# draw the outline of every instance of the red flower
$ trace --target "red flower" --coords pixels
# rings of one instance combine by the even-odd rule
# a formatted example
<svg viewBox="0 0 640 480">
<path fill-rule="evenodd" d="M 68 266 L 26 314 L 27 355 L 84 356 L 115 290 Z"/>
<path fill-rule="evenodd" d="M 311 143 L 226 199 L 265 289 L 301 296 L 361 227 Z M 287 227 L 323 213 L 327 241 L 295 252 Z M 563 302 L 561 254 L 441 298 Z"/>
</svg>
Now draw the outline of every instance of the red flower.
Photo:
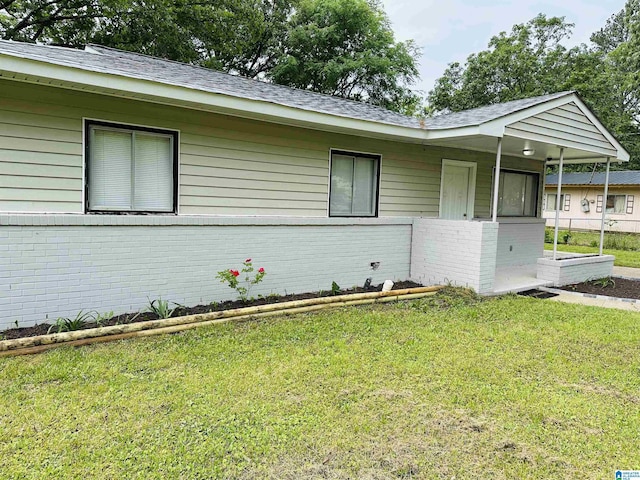
<svg viewBox="0 0 640 480">
<path fill-rule="evenodd" d="M 264 273 L 265 271 L 263 267 L 260 267 L 258 270 L 259 273 Z"/>
<path fill-rule="evenodd" d="M 253 260 L 250 258 L 249 258 L 245 260 L 245 263 L 249 263 Z"/>
<path fill-rule="evenodd" d="M 234 277 L 238 277 L 239 275 L 239 271 L 237 270 L 231 270 L 233 269 L 229 270 L 229 271 Z"/>
</svg>

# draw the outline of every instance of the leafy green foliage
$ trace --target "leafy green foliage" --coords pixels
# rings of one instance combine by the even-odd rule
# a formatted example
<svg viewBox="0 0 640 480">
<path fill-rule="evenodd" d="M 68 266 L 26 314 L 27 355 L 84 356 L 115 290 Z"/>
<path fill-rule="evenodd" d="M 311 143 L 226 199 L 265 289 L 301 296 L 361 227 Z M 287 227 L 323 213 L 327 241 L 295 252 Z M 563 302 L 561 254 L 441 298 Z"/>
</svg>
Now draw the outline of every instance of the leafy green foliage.
<svg viewBox="0 0 640 480">
<path fill-rule="evenodd" d="M 157 315 L 158 319 L 166 319 L 171 317 L 177 307 L 172 309 L 170 306 L 170 302 L 159 298 L 149 302 L 149 306 L 147 311 L 151 312 Z"/>
<path fill-rule="evenodd" d="M 51 333 L 53 330 L 56 333 L 67 332 L 79 330 L 85 327 L 89 323 L 96 320 L 95 319 L 96 312 L 89 311 L 84 313 L 82 310 L 73 318 L 61 317 L 57 318 L 54 324 L 50 326 L 47 333 Z"/>
<path fill-rule="evenodd" d="M 605 277 L 598 279 L 593 280 L 588 283 L 590 283 L 599 287 L 604 288 L 611 287 L 615 287 L 615 281 L 612 277 L 608 276 L 610 277 Z"/>
<path fill-rule="evenodd" d="M 106 313 L 100 314 L 96 314 L 95 319 L 95 323 L 100 327 L 102 327 L 105 321 L 110 319 L 114 317 L 114 313 L 115 312 L 111 311 Z"/>
<path fill-rule="evenodd" d="M 334 296 L 338 295 L 340 293 L 341 289 L 339 285 L 334 281 L 333 280 L 331 287 L 331 295 Z"/>
<path fill-rule="evenodd" d="M 413 42 L 396 42 L 389 22 L 384 12 L 378 4 L 364 0 L 302 0 L 292 16 L 284 46 L 284 55 L 278 59 L 269 76 L 277 83 L 362 101 L 401 111 L 414 111 L 420 99 L 407 88 L 418 75 L 416 64 L 418 52 Z"/>
<path fill-rule="evenodd" d="M 408 89 L 417 76 L 417 50 L 412 42 L 396 42 L 388 20 L 380 5 L 372 0 L 144 0 L 0 0 L 0 38 L 80 47 L 88 42 L 198 65 L 252 78 L 271 80 L 277 83 L 368 102 L 405 112 L 412 112 L 421 100 Z"/>
<path fill-rule="evenodd" d="M 631 168 L 640 168 L 640 74 L 640 15 L 638 11 L 638 0 L 628 0 L 624 10 L 612 17 L 604 28 L 592 35 L 592 47 L 583 44 L 573 48 L 566 48 L 562 42 L 571 36 L 573 24 L 567 23 L 563 17 L 547 17 L 541 14 L 525 24 L 514 25 L 510 33 L 503 32 L 491 38 L 487 49 L 469 56 L 464 64 L 451 63 L 428 96 L 429 113 L 456 111 L 502 102 L 567 90 L 576 90 L 608 128 L 630 152 L 632 157 Z"/>
</svg>

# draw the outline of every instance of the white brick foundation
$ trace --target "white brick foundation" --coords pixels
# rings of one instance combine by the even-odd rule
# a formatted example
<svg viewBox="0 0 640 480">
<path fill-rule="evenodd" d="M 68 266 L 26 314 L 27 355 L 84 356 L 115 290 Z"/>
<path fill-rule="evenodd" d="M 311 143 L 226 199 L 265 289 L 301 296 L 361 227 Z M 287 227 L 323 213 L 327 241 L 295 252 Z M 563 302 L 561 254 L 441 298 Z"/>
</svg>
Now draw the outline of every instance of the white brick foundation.
<svg viewBox="0 0 640 480">
<path fill-rule="evenodd" d="M 497 269 L 512 267 L 512 266 L 535 265 L 538 258 L 542 257 L 544 253 L 544 240 L 545 224 L 543 219 L 500 219 L 498 235 L 497 258 Z"/>
<path fill-rule="evenodd" d="M 552 282 L 554 286 L 561 286 L 611 276 L 615 257 L 611 255 L 605 255 L 601 256 L 585 256 L 555 260 L 547 258 L 540 258 L 537 262 L 537 277 L 542 280 Z"/>
<path fill-rule="evenodd" d="M 93 216 L 22 216 L 0 216 L 0 301 L 0 330 L 18 325 L 27 326 L 53 320 L 60 316 L 75 316 L 81 309 L 102 312 L 124 313 L 145 308 L 149 299 L 160 298 L 187 305 L 193 305 L 235 298 L 235 292 L 215 278 L 217 271 L 239 267 L 245 258 L 252 257 L 256 267 L 263 266 L 268 273 L 263 282 L 252 291 L 250 295 L 296 293 L 331 289 L 332 280 L 345 288 L 363 284 L 368 276 L 379 284 L 386 279 L 403 280 L 409 279 L 412 219 L 332 219 L 175 217 Z M 381 262 L 377 270 L 371 270 L 370 262 Z"/>
<path fill-rule="evenodd" d="M 411 263 L 411 278 L 426 285 L 441 284 L 451 284 L 472 288 L 479 293 L 488 293 L 492 291 L 496 267 L 496 254 L 498 238 L 498 223 L 469 221 L 458 221 L 422 218 L 414 220 Z"/>
</svg>

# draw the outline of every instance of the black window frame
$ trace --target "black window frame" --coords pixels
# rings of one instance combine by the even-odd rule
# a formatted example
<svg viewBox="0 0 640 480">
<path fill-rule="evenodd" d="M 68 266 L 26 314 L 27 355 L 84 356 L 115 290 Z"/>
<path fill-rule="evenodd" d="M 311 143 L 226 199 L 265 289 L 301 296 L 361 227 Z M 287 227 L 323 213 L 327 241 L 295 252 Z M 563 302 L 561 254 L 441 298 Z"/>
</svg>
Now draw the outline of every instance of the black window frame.
<svg viewBox="0 0 640 480">
<path fill-rule="evenodd" d="M 526 171 L 527 170 L 505 169 L 500 169 L 500 173 L 512 173 L 517 174 L 528 175 L 536 178 L 537 183 L 536 186 L 536 190 L 534 210 L 534 215 L 498 215 L 499 217 L 504 218 L 538 218 L 539 214 L 539 207 L 541 184 L 541 180 L 542 174 L 538 172 Z M 493 184 L 495 187 L 495 178 L 496 170 L 494 166 L 493 180 Z M 498 201 L 500 201 L 500 196 L 498 191 Z M 492 193 L 492 202 L 494 197 Z M 493 208 L 493 205 L 490 206 Z"/>
<path fill-rule="evenodd" d="M 381 176 L 381 164 L 382 156 L 378 154 L 364 153 L 359 152 L 335 149 L 331 149 L 330 152 L 329 187 L 329 193 L 327 209 L 328 217 L 331 218 L 378 218 L 379 214 L 380 180 Z M 373 159 L 373 160 L 377 160 L 377 170 L 375 182 L 376 182 L 375 207 L 374 215 L 343 215 L 331 214 L 332 175 L 333 165 L 333 154 Z"/>
<path fill-rule="evenodd" d="M 106 215 L 177 215 L 178 211 L 178 206 L 179 156 L 179 131 L 145 126 L 131 125 L 123 123 L 84 119 L 84 185 L 84 203 L 85 213 L 89 214 Z M 166 135 L 170 135 L 173 139 L 172 156 L 173 154 L 173 190 L 172 195 L 173 207 L 171 211 L 137 210 L 109 210 L 91 209 L 89 202 L 90 197 L 89 195 L 90 162 L 90 131 L 92 126 L 105 127 L 118 130 L 138 131 Z"/>
</svg>

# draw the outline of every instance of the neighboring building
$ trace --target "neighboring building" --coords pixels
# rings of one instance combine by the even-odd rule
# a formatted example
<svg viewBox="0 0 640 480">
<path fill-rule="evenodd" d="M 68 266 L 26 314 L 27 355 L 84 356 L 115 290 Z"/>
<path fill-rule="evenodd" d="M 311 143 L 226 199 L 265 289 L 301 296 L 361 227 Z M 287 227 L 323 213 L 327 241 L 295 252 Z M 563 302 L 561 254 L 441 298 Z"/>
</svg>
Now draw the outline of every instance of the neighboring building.
<svg viewBox="0 0 640 480">
<path fill-rule="evenodd" d="M 606 217 L 605 228 L 609 231 L 614 231 L 640 233 L 640 206 L 636 203 L 640 198 L 640 171 L 627 171 L 610 171 L 608 195 L 605 202 L 604 194 L 605 173 L 563 173 L 562 180 L 559 222 L 561 228 L 589 230 L 600 230 L 603 210 L 604 208 Z M 543 203 L 543 214 L 548 226 L 555 226 L 555 201 L 557 197 L 557 190 L 558 174 L 546 175 L 545 192 Z"/>
<path fill-rule="evenodd" d="M 344 287 L 363 284 L 369 276 L 376 283 L 410 278 L 425 284 L 449 283 L 468 286 L 485 295 L 549 283 L 548 266 L 536 272 L 543 256 L 542 177 L 545 166 L 563 154 L 566 162 L 614 160 L 628 162 L 629 155 L 573 92 L 564 92 L 420 120 L 361 103 L 228 75 L 202 68 L 96 46 L 81 50 L 0 41 L 0 328 L 35 323 L 75 314 L 81 309 L 120 313 L 144 308 L 151 297 L 192 305 L 231 298 L 233 293 L 215 278 L 217 271 L 237 267 L 248 256 L 269 272 L 253 295 L 327 290 L 333 281 Z M 577 266 L 577 277 L 602 274 L 593 256 L 591 267 Z"/>
</svg>

